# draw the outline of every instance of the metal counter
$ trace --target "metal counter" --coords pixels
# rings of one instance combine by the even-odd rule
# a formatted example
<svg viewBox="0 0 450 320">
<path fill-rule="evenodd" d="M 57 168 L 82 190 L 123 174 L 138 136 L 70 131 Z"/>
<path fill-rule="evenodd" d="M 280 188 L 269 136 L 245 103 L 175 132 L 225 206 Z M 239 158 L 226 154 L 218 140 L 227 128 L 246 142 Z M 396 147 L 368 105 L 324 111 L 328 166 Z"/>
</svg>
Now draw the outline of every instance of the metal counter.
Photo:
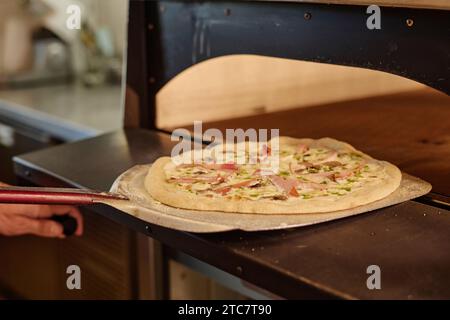
<svg viewBox="0 0 450 320">
<path fill-rule="evenodd" d="M 122 107 L 121 99 L 122 91 L 120 86 L 110 86 L 98 87 L 90 89 L 78 84 L 59 85 L 21 89 L 0 90 L 0 122 L 16 127 L 22 127 L 42 132 L 54 138 L 64 141 L 72 141 L 86 138 L 118 129 L 122 126 Z"/>
</svg>

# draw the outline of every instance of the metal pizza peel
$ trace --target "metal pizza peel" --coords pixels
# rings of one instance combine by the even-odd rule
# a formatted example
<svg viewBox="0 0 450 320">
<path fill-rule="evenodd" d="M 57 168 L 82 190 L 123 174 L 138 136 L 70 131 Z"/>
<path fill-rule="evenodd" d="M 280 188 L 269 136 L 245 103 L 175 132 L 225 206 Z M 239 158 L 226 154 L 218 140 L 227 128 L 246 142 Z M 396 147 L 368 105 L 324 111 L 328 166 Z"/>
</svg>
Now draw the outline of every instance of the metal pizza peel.
<svg viewBox="0 0 450 320">
<path fill-rule="evenodd" d="M 111 199 L 99 199 L 98 201 L 114 207 L 147 222 L 183 231 L 205 233 L 235 230 L 254 231 L 272 230 L 306 226 L 348 217 L 401 203 L 426 194 L 431 191 L 431 185 L 427 182 L 403 172 L 400 187 L 384 199 L 351 209 L 324 213 L 308 214 L 254 214 L 191 210 L 176 208 L 163 204 L 153 199 L 144 188 L 144 180 L 151 165 L 139 165 L 131 168 L 117 178 L 110 191 L 115 194 L 120 194 L 127 197 L 130 201 Z"/>
<path fill-rule="evenodd" d="M 380 200 L 351 209 L 331 212 L 304 214 L 254 214 L 191 210 L 176 208 L 163 204 L 153 199 L 145 189 L 144 182 L 146 176 L 151 165 L 136 165 L 120 175 L 112 185 L 110 192 L 101 192 L 90 190 L 51 188 L 17 187 L 0 187 L 0 203 L 34 203 L 57 204 L 88 205 L 101 202 L 149 223 L 182 231 L 204 233 L 219 232 L 235 230 L 254 231 L 262 231 L 307 226 L 352 216 L 394 205 L 422 196 L 431 191 L 431 184 L 416 177 L 403 173 L 400 186 L 388 196 Z"/>
</svg>

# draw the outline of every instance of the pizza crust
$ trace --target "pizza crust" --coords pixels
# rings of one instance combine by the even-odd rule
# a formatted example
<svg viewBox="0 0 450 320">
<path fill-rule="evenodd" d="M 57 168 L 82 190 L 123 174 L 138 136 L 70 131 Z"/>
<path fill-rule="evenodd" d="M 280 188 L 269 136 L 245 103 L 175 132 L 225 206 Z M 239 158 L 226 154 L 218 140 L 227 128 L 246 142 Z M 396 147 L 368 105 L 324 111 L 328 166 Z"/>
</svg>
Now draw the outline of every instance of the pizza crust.
<svg viewBox="0 0 450 320">
<path fill-rule="evenodd" d="M 316 140 L 310 139 L 299 139 L 287 137 L 279 137 L 279 145 L 286 144 L 298 145 L 300 143 L 310 146 L 324 147 L 355 152 L 382 165 L 384 173 L 382 177 L 371 184 L 340 197 L 320 197 L 309 199 L 302 199 L 290 197 L 286 200 L 275 200 L 271 199 L 249 200 L 245 199 L 231 200 L 224 198 L 211 198 L 201 195 L 186 192 L 178 188 L 173 184 L 166 181 L 165 167 L 173 165 L 170 157 L 163 157 L 156 160 L 151 167 L 145 179 L 145 188 L 154 199 L 170 206 L 187 209 L 242 213 L 277 214 L 303 214 L 338 211 L 353 208 L 373 202 L 386 197 L 399 187 L 401 179 L 401 173 L 399 169 L 388 162 L 375 160 L 369 156 L 357 150 L 348 144 L 331 138 L 324 138 Z"/>
</svg>

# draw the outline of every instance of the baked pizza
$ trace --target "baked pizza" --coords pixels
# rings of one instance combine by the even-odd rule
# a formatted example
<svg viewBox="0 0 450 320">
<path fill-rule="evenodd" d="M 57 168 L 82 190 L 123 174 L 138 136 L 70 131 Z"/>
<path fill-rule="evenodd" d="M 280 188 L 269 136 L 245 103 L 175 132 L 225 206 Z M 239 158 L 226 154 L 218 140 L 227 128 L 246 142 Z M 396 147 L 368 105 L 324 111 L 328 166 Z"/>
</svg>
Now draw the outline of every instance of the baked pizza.
<svg viewBox="0 0 450 320">
<path fill-rule="evenodd" d="M 257 157 L 256 161 L 251 161 L 251 154 L 248 141 L 243 148 L 231 148 L 225 144 L 216 146 L 213 153 L 200 157 L 193 151 L 182 155 L 183 159 L 189 159 L 193 161 L 181 163 L 170 157 L 163 157 L 154 162 L 145 178 L 145 188 L 154 199 L 170 206 L 187 209 L 243 213 L 278 214 L 303 214 L 335 211 L 353 208 L 373 202 L 386 197 L 399 187 L 401 179 L 401 172 L 396 166 L 385 161 L 377 160 L 357 150 L 350 145 L 330 138 L 315 139 L 300 139 L 285 137 L 278 137 L 275 149 L 274 138 L 262 145 L 266 158 L 276 157 L 276 168 Z M 226 161 L 217 161 L 219 155 L 227 154 Z"/>
</svg>

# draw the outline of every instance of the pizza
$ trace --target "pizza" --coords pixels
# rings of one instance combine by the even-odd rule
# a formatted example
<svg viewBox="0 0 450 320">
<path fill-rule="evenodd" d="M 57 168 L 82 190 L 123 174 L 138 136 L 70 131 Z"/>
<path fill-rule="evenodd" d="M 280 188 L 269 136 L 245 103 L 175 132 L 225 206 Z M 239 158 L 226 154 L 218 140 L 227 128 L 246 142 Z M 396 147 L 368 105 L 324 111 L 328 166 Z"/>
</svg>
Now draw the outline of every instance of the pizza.
<svg viewBox="0 0 450 320">
<path fill-rule="evenodd" d="M 346 143 L 331 138 L 313 139 L 299 139 L 287 137 L 279 137 L 257 147 L 264 152 L 266 157 L 274 157 L 274 141 L 276 141 L 276 151 L 277 167 L 269 166 L 263 161 L 249 161 L 251 154 L 248 142 L 244 142 L 244 148 L 238 149 L 239 144 L 234 144 L 235 149 L 226 144 L 219 145 L 205 157 L 192 150 L 179 156 L 192 160 L 181 164 L 170 157 L 159 158 L 151 166 L 145 180 L 145 188 L 154 199 L 164 204 L 178 208 L 240 213 L 279 214 L 301 214 L 327 212 L 349 209 L 370 203 L 386 197 L 399 187 L 401 179 L 401 171 L 391 163 L 374 159 Z M 227 154 L 226 161 L 217 161 L 219 154 Z"/>
</svg>

